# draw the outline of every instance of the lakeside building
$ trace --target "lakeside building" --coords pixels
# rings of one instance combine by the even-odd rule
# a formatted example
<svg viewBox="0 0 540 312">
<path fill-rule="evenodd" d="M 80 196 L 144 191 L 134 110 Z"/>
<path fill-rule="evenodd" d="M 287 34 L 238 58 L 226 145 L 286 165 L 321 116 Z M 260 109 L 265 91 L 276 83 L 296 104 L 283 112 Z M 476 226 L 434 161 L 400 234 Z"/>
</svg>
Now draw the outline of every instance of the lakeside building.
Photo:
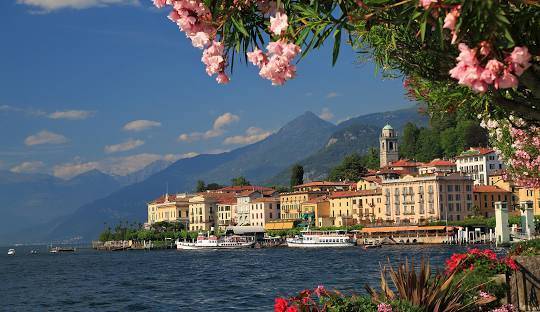
<svg viewBox="0 0 540 312">
<path fill-rule="evenodd" d="M 509 213 L 515 213 L 516 207 L 512 207 L 512 193 L 497 186 L 491 185 L 475 185 L 473 189 L 474 200 L 475 214 L 483 216 L 487 218 L 495 216 L 495 202 L 502 202 L 506 203 L 507 207 Z M 519 213 L 519 209 L 517 212 Z"/>
<path fill-rule="evenodd" d="M 380 188 L 375 189 L 339 192 L 335 192 L 329 195 L 330 207 L 329 223 L 333 226 L 347 226 L 364 223 L 373 222 L 379 219 L 381 219 L 383 210 L 382 207 L 382 192 Z"/>
<path fill-rule="evenodd" d="M 379 138 L 380 152 L 380 168 L 385 167 L 391 163 L 399 160 L 398 145 L 398 137 L 393 127 L 388 124 L 382 128 L 381 134 Z"/>
<path fill-rule="evenodd" d="M 407 159 L 399 159 L 401 160 L 394 161 L 387 165 L 386 168 L 402 175 L 405 174 L 418 174 L 418 167 L 424 164 L 419 162 L 409 160 Z"/>
<path fill-rule="evenodd" d="M 217 225 L 220 230 L 226 230 L 226 228 L 230 226 L 235 225 L 234 220 L 235 220 L 236 206 L 237 202 L 234 197 L 225 197 L 218 201 L 217 208 Z"/>
<path fill-rule="evenodd" d="M 250 220 L 249 222 L 251 226 L 256 226 L 265 227 L 267 222 L 280 219 L 280 200 L 277 196 L 275 197 L 262 197 L 253 199 L 250 204 L 249 209 Z"/>
<path fill-rule="evenodd" d="M 382 178 L 377 176 L 367 176 L 360 178 L 356 186 L 356 190 L 371 190 L 376 189 L 380 187 L 382 183 Z"/>
<path fill-rule="evenodd" d="M 237 225 L 244 226 L 251 225 L 250 215 L 250 208 L 251 202 L 255 199 L 264 197 L 263 196 L 262 192 L 258 191 L 249 190 L 238 193 L 236 196 L 236 209 L 235 220 L 234 220 Z"/>
<path fill-rule="evenodd" d="M 187 226 L 189 218 L 189 199 L 194 196 L 183 193 L 181 194 L 166 194 L 148 203 L 147 204 L 147 221 L 145 226 L 151 225 L 157 222 L 179 222 Z"/>
<path fill-rule="evenodd" d="M 207 193 L 202 193 L 189 199 L 189 212 L 190 214 L 189 231 L 207 231 L 214 227 L 215 229 L 218 224 L 218 205 L 221 204 L 225 205 L 234 201 L 234 196 L 228 193 Z"/>
<path fill-rule="evenodd" d="M 493 185 L 503 189 L 511 193 L 511 207 L 517 207 L 520 201 L 519 194 L 520 187 L 516 186 L 514 182 L 510 179 L 508 179 L 506 174 L 504 170 L 497 170 L 493 174 L 489 176 L 489 185 Z"/>
<path fill-rule="evenodd" d="M 489 185 L 489 176 L 490 176 L 500 170 L 504 169 L 505 167 L 494 150 L 490 148 L 476 147 L 472 147 L 468 150 L 463 152 L 458 156 L 456 158 L 456 162 L 457 170 L 472 176 L 476 185 Z"/>
<path fill-rule="evenodd" d="M 279 194 L 280 202 L 280 219 L 289 219 L 293 220 L 300 219 L 302 212 L 301 205 L 305 202 L 312 199 L 323 195 L 327 195 L 327 192 L 319 191 L 296 191 L 292 192 L 287 192 Z"/>
<path fill-rule="evenodd" d="M 269 196 L 277 192 L 276 191 L 276 190 L 270 187 L 259 186 L 253 185 L 250 185 L 246 186 L 229 186 L 219 189 L 207 192 L 218 193 L 223 193 L 236 195 L 242 192 L 247 191 L 258 191 L 262 193 L 266 196 Z"/>
<path fill-rule="evenodd" d="M 457 173 L 448 174 L 436 173 L 436 174 L 425 176 L 416 176 L 408 175 L 399 179 L 384 179 L 382 183 L 382 192 L 383 196 L 385 220 L 397 223 L 422 223 L 428 221 L 446 220 L 451 221 L 459 221 L 473 215 L 473 200 L 472 195 L 473 181 L 471 177 Z"/>
<path fill-rule="evenodd" d="M 307 220 L 311 224 L 312 224 L 318 227 L 329 226 L 333 225 L 330 219 L 330 204 L 327 194 L 322 196 L 316 197 L 306 201 L 301 204 L 301 210 L 303 214 L 303 218 Z"/>
<path fill-rule="evenodd" d="M 536 215 L 540 215 L 540 188 L 520 188 L 518 192 L 519 192 L 519 201 L 523 202 L 526 201 L 532 201 L 533 203 L 533 214 Z"/>
<path fill-rule="evenodd" d="M 443 172 L 450 173 L 455 172 L 457 171 L 457 167 L 455 162 L 447 160 L 435 159 L 431 161 L 432 162 L 422 164 L 418 166 L 418 172 L 420 175 L 433 174 L 439 172 Z"/>
<path fill-rule="evenodd" d="M 294 186 L 293 189 L 296 192 L 328 192 L 343 191 L 347 191 L 354 187 L 356 183 L 346 182 L 342 182 L 320 181 L 314 181 L 308 182 L 303 184 Z"/>
</svg>

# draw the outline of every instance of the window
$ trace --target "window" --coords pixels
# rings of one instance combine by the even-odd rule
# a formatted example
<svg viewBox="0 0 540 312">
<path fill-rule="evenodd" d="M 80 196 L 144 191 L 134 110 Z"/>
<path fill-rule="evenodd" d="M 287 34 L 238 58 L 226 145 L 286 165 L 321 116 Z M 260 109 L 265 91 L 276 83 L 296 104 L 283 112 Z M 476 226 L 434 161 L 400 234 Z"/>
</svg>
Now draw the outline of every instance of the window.
<svg viewBox="0 0 540 312">
<path fill-rule="evenodd" d="M 454 191 L 453 190 L 453 186 L 452 185 L 448 185 L 447 187 L 447 191 L 450 192 Z"/>
</svg>

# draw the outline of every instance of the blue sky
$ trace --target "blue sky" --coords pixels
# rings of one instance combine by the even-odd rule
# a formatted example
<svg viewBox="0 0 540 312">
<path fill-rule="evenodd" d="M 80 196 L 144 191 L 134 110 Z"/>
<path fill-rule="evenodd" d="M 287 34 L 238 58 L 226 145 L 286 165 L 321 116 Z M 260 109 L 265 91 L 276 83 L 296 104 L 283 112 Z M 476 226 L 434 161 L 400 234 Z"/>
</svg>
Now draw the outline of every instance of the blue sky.
<svg viewBox="0 0 540 312">
<path fill-rule="evenodd" d="M 331 45 L 308 57 L 298 64 L 298 77 L 281 87 L 272 86 L 270 82 L 259 77 L 255 66 L 237 63 L 229 85 L 218 85 L 212 77 L 207 76 L 200 61 L 201 51 L 193 47 L 177 27 L 166 18 L 168 11 L 152 9 L 151 0 L 0 0 L 0 169 L 21 172 L 47 172 L 66 178 L 93 168 L 116 174 L 127 174 L 159 158 L 174 159 L 202 153 L 214 153 L 232 149 L 264 137 L 308 109 L 335 123 L 352 116 L 406 107 L 411 104 L 403 95 L 404 91 L 400 80 L 381 80 L 370 64 L 358 65 L 350 47 L 344 46 L 337 66 L 331 67 Z"/>
</svg>

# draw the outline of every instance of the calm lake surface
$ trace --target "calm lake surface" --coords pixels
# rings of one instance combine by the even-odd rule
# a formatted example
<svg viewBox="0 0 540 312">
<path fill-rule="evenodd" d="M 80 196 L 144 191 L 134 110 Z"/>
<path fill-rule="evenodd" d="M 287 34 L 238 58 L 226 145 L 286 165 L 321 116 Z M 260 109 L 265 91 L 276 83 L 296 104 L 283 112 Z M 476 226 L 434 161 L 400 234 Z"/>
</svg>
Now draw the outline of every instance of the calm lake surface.
<svg viewBox="0 0 540 312">
<path fill-rule="evenodd" d="M 360 248 L 306 250 L 285 248 L 213 251 L 178 251 L 174 250 L 146 251 L 99 252 L 88 249 L 82 249 L 72 254 L 48 254 L 45 247 L 40 247 L 38 255 L 31 255 L 28 247 L 17 247 L 17 256 L 7 256 L 7 248 L 0 248 L 0 310 L 13 311 L 87 311 L 91 310 L 112 311 L 164 310 L 169 311 L 272 311 L 275 296 L 291 295 L 300 290 L 321 285 L 349 293 L 362 293 L 366 283 L 378 286 L 379 276 L 379 264 L 389 258 L 394 264 L 405 257 L 428 257 L 433 265 L 442 266 L 446 257 L 465 248 L 453 246 L 385 246 L 379 249 L 364 250 Z"/>
</svg>

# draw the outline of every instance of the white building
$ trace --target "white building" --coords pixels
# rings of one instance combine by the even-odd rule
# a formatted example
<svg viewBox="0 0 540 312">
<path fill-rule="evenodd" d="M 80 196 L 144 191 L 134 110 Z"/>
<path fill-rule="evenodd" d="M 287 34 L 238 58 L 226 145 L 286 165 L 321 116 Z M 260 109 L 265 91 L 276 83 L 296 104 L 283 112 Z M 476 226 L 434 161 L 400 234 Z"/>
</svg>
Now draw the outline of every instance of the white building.
<svg viewBox="0 0 540 312">
<path fill-rule="evenodd" d="M 252 200 L 263 197 L 262 193 L 258 191 L 254 191 L 246 190 L 248 191 L 243 191 L 237 194 L 236 197 L 237 201 L 236 206 L 236 215 L 235 213 L 236 218 L 235 223 L 240 226 L 249 225 L 251 224 L 250 215 L 250 207 Z"/>
<path fill-rule="evenodd" d="M 462 153 L 456 157 L 456 162 L 457 170 L 470 175 L 473 179 L 475 184 L 480 185 L 489 185 L 489 176 L 497 171 L 506 168 L 495 151 L 489 148 L 471 147 L 470 149 Z"/>
</svg>

